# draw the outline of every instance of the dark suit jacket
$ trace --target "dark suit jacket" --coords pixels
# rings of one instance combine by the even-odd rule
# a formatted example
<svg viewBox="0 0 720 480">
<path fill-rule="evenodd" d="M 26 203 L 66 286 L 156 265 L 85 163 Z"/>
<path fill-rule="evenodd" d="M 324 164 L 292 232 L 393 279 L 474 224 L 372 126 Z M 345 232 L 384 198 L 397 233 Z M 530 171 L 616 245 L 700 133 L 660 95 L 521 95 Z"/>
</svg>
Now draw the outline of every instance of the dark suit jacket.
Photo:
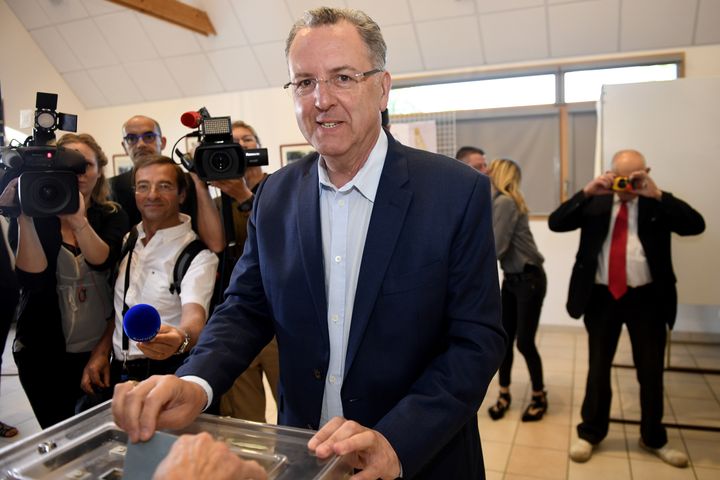
<svg viewBox="0 0 720 480">
<path fill-rule="evenodd" d="M 694 235 L 704 232 L 705 224 L 702 216 L 685 202 L 666 192 L 662 192 L 661 201 L 639 196 L 638 215 L 638 235 L 644 249 L 654 286 L 658 293 L 658 301 L 663 303 L 663 319 L 670 327 L 674 325 L 677 307 L 676 278 L 672 267 L 671 246 L 671 232 L 681 235 Z M 571 278 L 567 303 L 567 310 L 574 319 L 584 315 L 595 280 L 598 263 L 598 256 L 609 232 L 613 195 L 606 195 L 587 197 L 580 191 L 551 214 L 549 218 L 549 229 L 558 232 L 563 232 L 581 228 L 580 244 Z"/>
<path fill-rule="evenodd" d="M 459 162 L 445 157 L 404 147 L 391 138 L 365 242 L 347 350 L 342 398 L 345 417 L 382 432 L 396 450 L 407 478 L 484 478 L 478 431 L 476 413 L 504 353 L 506 339 L 501 325 L 498 280 L 492 229 L 491 200 L 488 179 Z M 318 154 L 312 154 L 270 176 L 258 191 L 250 221 L 244 254 L 235 267 L 224 303 L 215 310 L 189 360 L 178 370 L 177 375 L 197 375 L 208 380 L 214 392 L 224 392 L 275 333 L 278 339 L 280 358 L 279 423 L 289 426 L 318 429 L 330 347 L 328 333 L 317 168 Z"/>
</svg>

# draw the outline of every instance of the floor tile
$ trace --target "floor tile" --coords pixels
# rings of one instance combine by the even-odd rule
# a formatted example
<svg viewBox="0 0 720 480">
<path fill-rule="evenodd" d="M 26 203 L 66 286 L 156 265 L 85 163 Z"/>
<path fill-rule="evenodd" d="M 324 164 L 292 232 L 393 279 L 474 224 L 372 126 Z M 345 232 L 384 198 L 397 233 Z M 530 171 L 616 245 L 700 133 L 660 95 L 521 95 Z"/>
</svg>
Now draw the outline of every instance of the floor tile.
<svg viewBox="0 0 720 480">
<path fill-rule="evenodd" d="M 501 471 L 505 471 L 507 466 L 509 455 L 512 447 L 512 443 L 506 443 L 482 440 L 482 447 L 484 464 L 487 470 Z"/>
<path fill-rule="evenodd" d="M 549 423 L 544 420 L 536 422 L 521 422 L 518 426 L 514 441 L 514 445 L 520 445 L 532 447 L 545 448 L 567 452 L 569 448 L 569 443 L 571 431 L 568 425 L 560 425 Z"/>
<path fill-rule="evenodd" d="M 720 476 L 720 469 L 716 469 L 703 467 L 694 467 L 694 469 L 697 480 L 717 480 Z"/>
<path fill-rule="evenodd" d="M 720 433 L 714 432 L 715 440 L 708 440 L 690 436 L 686 430 L 682 433 L 689 457 L 693 465 L 720 469 Z M 720 478 L 719 474 L 716 478 Z"/>
<path fill-rule="evenodd" d="M 610 456 L 594 455 L 588 462 L 584 463 L 569 462 L 568 478 L 574 480 L 631 480 L 630 461 L 625 457 L 619 457 Z"/>
<path fill-rule="evenodd" d="M 569 460 L 567 451 L 552 450 L 545 448 L 534 448 L 518 445 L 514 445 L 511 452 L 506 472 L 510 474 L 524 475 L 548 479 L 562 479 L 566 478 L 567 470 L 567 464 Z"/>
<path fill-rule="evenodd" d="M 630 459 L 632 478 L 637 479 L 668 480 L 691 480 L 695 478 L 692 468 L 677 468 L 667 464 L 658 459 L 657 462 Z"/>
</svg>

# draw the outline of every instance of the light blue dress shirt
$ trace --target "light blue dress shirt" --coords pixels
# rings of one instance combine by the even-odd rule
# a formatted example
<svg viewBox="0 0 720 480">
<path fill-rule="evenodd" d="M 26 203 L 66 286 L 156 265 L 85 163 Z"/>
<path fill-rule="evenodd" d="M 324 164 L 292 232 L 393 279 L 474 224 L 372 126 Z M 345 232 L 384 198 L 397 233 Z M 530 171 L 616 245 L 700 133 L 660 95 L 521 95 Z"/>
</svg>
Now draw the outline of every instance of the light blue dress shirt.
<svg viewBox="0 0 720 480">
<path fill-rule="evenodd" d="M 375 198 L 388 149 L 388 139 L 382 128 L 379 137 L 367 160 L 351 181 L 337 189 L 330 181 L 324 159 L 318 160 L 319 196 L 326 294 L 328 310 L 327 322 L 330 345 L 330 358 L 325 383 L 320 422 L 320 427 L 334 417 L 343 415 L 341 392 L 344 376 L 345 360 L 356 291 L 364 247 Z"/>
</svg>

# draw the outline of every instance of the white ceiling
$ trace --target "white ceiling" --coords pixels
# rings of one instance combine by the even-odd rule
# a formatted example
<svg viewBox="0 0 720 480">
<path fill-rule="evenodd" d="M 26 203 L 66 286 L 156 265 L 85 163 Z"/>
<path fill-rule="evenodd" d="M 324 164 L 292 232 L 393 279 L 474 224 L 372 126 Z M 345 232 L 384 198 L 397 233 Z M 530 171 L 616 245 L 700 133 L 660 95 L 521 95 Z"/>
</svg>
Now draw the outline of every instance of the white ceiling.
<svg viewBox="0 0 720 480">
<path fill-rule="evenodd" d="M 292 23 L 305 10 L 318 5 L 317 0 L 189 0 L 184 2 L 207 11 L 219 35 L 206 37 L 103 0 L 5 0 L 9 6 L 85 106 L 91 108 L 279 86 L 288 81 L 283 44 Z M 556 58 L 720 43 L 720 0 L 324 0 L 324 5 L 357 8 L 365 11 L 381 25 L 388 47 L 388 70 L 394 74 L 410 73 Z"/>
</svg>

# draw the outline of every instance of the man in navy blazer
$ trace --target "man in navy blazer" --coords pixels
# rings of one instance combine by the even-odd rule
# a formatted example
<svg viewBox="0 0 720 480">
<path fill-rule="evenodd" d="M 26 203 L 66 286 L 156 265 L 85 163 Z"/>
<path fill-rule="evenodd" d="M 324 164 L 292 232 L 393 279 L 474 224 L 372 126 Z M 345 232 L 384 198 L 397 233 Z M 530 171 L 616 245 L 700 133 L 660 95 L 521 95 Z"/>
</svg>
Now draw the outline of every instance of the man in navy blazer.
<svg viewBox="0 0 720 480">
<path fill-rule="evenodd" d="M 612 395 L 610 369 L 623 324 L 627 327 L 640 386 L 641 422 L 640 445 L 669 464 L 679 467 L 688 465 L 685 454 L 667 446 L 667 433 L 662 423 L 663 411 L 663 365 L 667 326 L 672 328 L 677 310 L 676 278 L 672 267 L 671 234 L 694 235 L 701 233 L 705 227 L 703 217 L 685 202 L 659 189 L 650 176 L 643 154 L 634 150 L 621 150 L 613 156 L 612 171 L 599 175 L 549 216 L 550 230 L 561 232 L 581 229 L 580 243 L 570 282 L 567 306 L 568 313 L 575 318 L 583 317 L 588 334 L 589 352 L 589 370 L 582 410 L 582 422 L 577 426 L 578 438 L 571 447 L 570 456 L 574 461 L 584 462 L 590 459 L 594 447 L 607 436 Z M 609 287 L 612 270 L 612 239 L 621 207 L 626 209 L 626 231 L 623 292 Z M 624 185 L 627 191 L 619 190 Z"/>
<path fill-rule="evenodd" d="M 280 357 L 279 424 L 320 430 L 307 445 L 321 458 L 345 454 L 363 478 L 485 478 L 476 413 L 504 353 L 506 338 L 501 326 L 498 278 L 493 240 L 490 189 L 487 177 L 452 159 L 402 146 L 381 128 L 381 112 L 387 105 L 391 79 L 385 68 L 385 46 L 378 25 L 360 11 L 320 8 L 307 13 L 293 28 L 286 49 L 298 125 L 317 152 L 271 175 L 257 192 L 243 256 L 236 265 L 224 302 L 216 309 L 189 360 L 171 377 L 155 377 L 138 385 L 119 385 L 112 404 L 116 419 L 133 441 L 149 438 L 154 429 L 187 425 L 206 405 L 225 391 L 273 336 L 277 335 Z"/>
</svg>

